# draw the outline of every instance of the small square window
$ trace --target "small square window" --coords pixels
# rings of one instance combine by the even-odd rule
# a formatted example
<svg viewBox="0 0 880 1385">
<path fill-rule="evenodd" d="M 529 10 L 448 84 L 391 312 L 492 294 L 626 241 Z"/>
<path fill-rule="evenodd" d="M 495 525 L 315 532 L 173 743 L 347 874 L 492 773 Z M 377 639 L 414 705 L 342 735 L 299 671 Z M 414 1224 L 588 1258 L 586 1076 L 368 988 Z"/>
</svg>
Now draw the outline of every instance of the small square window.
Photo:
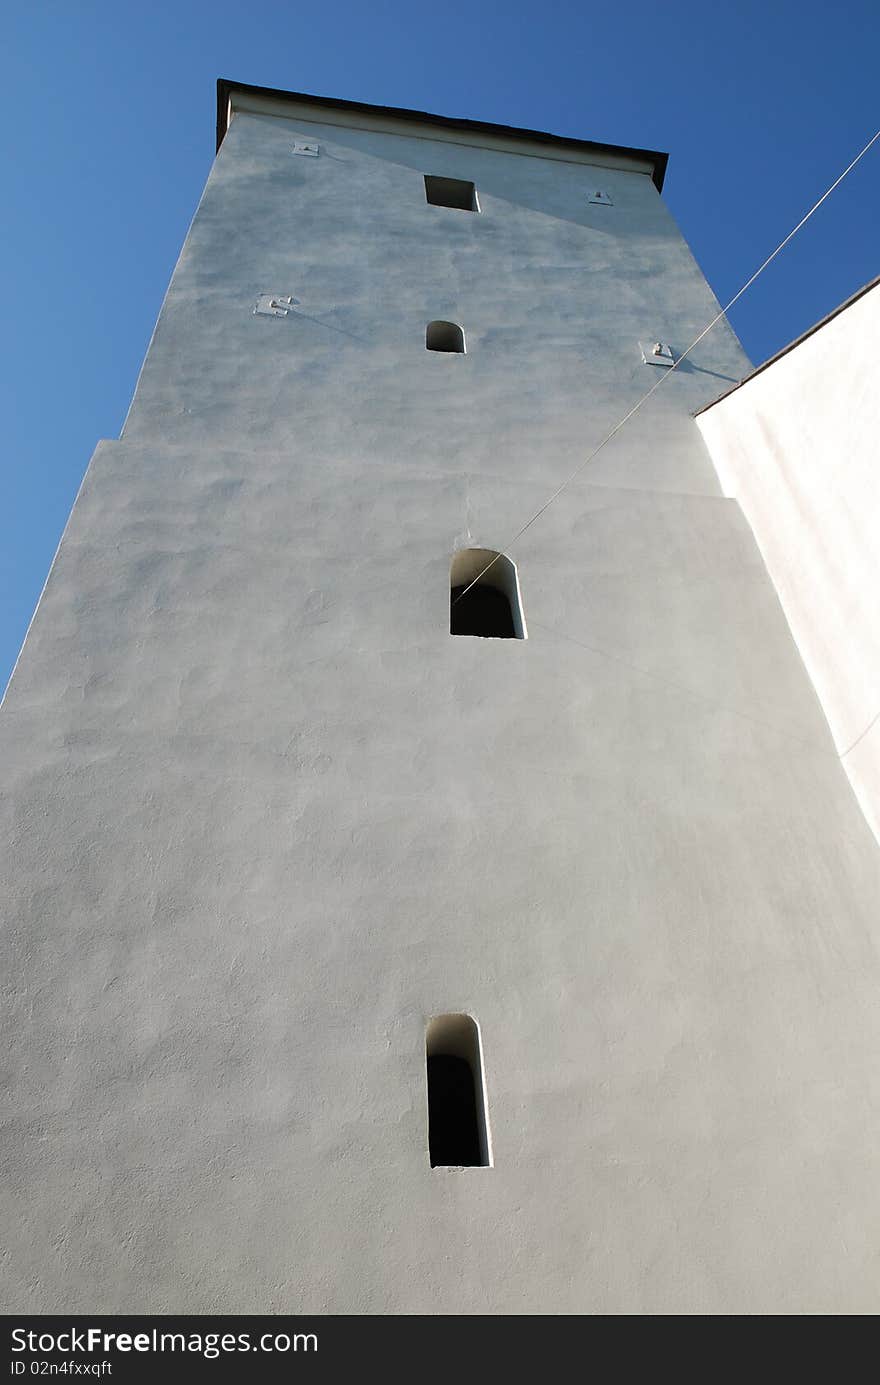
<svg viewBox="0 0 880 1385">
<path fill-rule="evenodd" d="M 480 210 L 474 183 L 469 181 L 432 175 L 424 175 L 426 199 L 429 204 L 473 212 Z"/>
</svg>

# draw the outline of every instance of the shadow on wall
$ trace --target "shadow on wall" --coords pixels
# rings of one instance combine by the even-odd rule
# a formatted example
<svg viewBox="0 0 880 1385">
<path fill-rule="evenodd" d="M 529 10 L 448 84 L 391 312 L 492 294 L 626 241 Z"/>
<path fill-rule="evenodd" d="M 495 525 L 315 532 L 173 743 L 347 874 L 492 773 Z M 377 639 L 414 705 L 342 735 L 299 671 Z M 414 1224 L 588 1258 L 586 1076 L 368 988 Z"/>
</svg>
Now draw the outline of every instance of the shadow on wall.
<svg viewBox="0 0 880 1385">
<path fill-rule="evenodd" d="M 587 198 L 601 184 L 612 186 L 628 171 L 554 158 L 517 156 L 516 187 L 507 168 L 501 167 L 510 156 L 502 152 L 447 142 L 441 136 L 436 143 L 403 135 L 398 137 L 394 160 L 370 152 L 371 139 L 381 137 L 380 132 L 350 130 L 342 126 L 333 127 L 328 149 L 324 132 L 316 135 L 312 124 L 291 119 L 278 137 L 287 146 L 301 133 L 321 143 L 320 157 L 345 165 L 347 148 L 359 156 L 350 162 L 363 170 L 365 157 L 376 166 L 369 183 L 386 220 L 389 201 L 403 196 L 404 181 L 397 170 L 412 171 L 411 205 L 423 207 L 426 215 L 425 229 L 442 225 L 444 236 L 457 233 L 485 235 L 491 229 L 482 223 L 493 208 L 485 204 L 488 198 L 572 227 L 572 241 L 560 241 L 558 227 L 552 232 L 553 243 L 563 255 L 566 249 L 579 260 L 585 237 L 609 236 L 616 240 L 652 240 L 661 235 L 677 240 L 679 235 L 655 190 L 656 214 L 647 218 L 642 209 L 637 217 L 613 199 L 610 205 L 592 204 Z M 279 118 L 247 112 L 246 119 L 279 130 Z M 240 183 L 252 178 L 264 184 L 264 171 L 256 169 L 241 176 Z M 443 194 L 426 198 L 426 188 L 443 189 Z M 467 189 L 457 202 L 450 190 Z M 395 176 L 381 177 L 381 168 L 393 170 Z M 490 233 L 503 232 L 503 224 L 495 223 Z M 559 178 L 560 169 L 565 169 L 574 177 Z M 474 216 L 455 215 L 465 209 L 475 212 Z M 650 173 L 639 174 L 650 185 Z M 411 157 L 407 155 L 406 144 L 413 146 Z"/>
</svg>

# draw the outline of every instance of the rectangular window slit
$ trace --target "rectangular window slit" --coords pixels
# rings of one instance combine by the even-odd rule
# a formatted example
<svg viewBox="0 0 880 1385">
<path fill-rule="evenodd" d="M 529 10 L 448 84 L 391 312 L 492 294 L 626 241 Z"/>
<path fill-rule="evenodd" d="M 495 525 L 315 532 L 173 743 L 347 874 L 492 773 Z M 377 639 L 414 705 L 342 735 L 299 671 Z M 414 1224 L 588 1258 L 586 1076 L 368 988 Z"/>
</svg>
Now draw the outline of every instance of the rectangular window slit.
<svg viewBox="0 0 880 1385">
<path fill-rule="evenodd" d="M 430 175 L 424 175 L 426 198 L 429 204 L 478 213 L 480 209 L 474 182 L 446 177 Z"/>
<path fill-rule="evenodd" d="M 478 1026 L 471 1016 L 463 1014 L 446 1014 L 433 1018 L 428 1025 L 426 1040 L 429 1156 L 431 1167 L 490 1167 L 492 1163 L 480 1037 Z"/>
</svg>

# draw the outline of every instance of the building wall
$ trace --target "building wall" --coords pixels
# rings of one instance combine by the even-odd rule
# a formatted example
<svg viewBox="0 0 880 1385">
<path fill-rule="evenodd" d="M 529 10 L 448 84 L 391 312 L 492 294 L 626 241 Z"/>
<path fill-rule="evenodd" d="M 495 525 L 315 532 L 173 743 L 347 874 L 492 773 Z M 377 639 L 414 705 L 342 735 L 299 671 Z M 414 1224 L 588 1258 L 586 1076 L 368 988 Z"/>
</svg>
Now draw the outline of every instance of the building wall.
<svg viewBox="0 0 880 1385">
<path fill-rule="evenodd" d="M 177 266 L 122 439 L 97 447 L 9 691 L 0 724 L 7 785 L 2 1050 L 12 1081 L 4 1110 L 1 1295 L 12 1311 L 565 1313 L 876 1310 L 878 1072 L 877 856 L 751 533 L 736 502 L 722 495 L 690 412 L 748 367 L 734 338 L 721 326 L 515 547 L 529 640 L 450 638 L 447 575 L 456 546 L 501 547 L 654 378 L 636 343 L 660 335 L 681 349 L 716 311 L 715 301 L 646 173 L 508 149 L 246 112 L 235 115 Z M 429 1169 L 423 1037 L 430 1016 L 460 1009 L 481 1024 L 494 1169 Z M 423 172 L 474 178 L 484 211 L 478 217 L 424 203 Z M 439 317 L 464 324 L 467 356 L 426 353 L 424 324 Z M 301 300 L 286 320 L 252 315 L 264 291 Z M 318 160 L 289 155 L 295 137 L 319 139 Z M 612 209 L 584 202 L 597 180 L 614 195 Z"/>
<path fill-rule="evenodd" d="M 880 582 L 880 486 L 877 479 L 877 440 L 880 430 L 876 351 L 880 322 L 880 285 L 876 285 L 758 374 L 698 418 L 726 494 L 737 498 L 748 518 L 828 720 L 836 746 L 867 819 L 880 841 L 880 622 L 877 617 Z"/>
</svg>

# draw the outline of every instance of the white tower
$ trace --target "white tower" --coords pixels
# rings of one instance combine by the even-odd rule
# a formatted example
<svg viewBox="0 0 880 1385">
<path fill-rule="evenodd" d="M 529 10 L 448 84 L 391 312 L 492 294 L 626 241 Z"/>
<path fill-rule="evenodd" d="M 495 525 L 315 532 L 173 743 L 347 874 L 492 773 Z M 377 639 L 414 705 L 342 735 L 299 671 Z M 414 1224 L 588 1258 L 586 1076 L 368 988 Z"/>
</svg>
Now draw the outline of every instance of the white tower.
<svg viewBox="0 0 880 1385">
<path fill-rule="evenodd" d="M 720 325 L 642 411 L 512 547 L 509 540 L 665 367 L 656 342 L 680 352 L 718 307 L 659 195 L 664 156 L 526 131 L 220 83 L 220 153 L 172 279 L 122 437 L 95 451 L 0 718 L 6 825 L 3 1050 L 11 1082 L 4 1109 L 2 1300 L 15 1312 L 595 1313 L 877 1310 L 878 850 L 855 802 L 755 543 L 736 501 L 724 497 L 691 414 L 749 367 L 727 325 Z"/>
</svg>

